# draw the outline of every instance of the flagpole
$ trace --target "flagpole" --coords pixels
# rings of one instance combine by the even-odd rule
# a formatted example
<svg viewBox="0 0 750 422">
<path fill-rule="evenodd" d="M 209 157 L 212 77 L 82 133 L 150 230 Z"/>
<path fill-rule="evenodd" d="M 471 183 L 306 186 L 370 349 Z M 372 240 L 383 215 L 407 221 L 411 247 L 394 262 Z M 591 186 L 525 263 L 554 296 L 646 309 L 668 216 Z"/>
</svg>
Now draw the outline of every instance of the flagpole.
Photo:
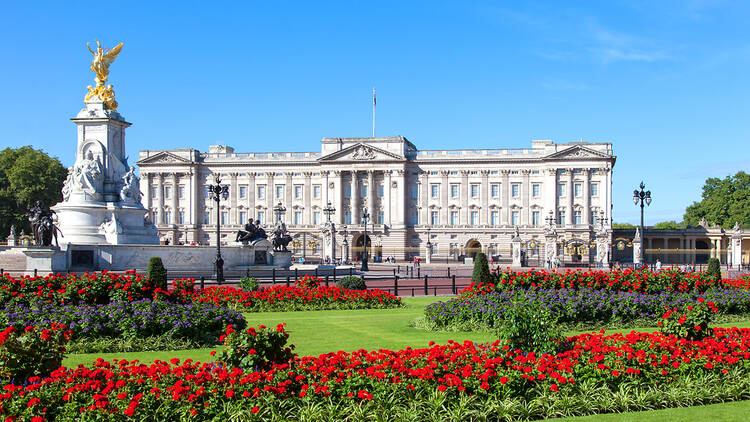
<svg viewBox="0 0 750 422">
<path fill-rule="evenodd" d="M 373 108 L 372 127 L 372 136 L 374 139 L 375 135 L 375 128 L 376 108 L 376 91 L 374 87 L 373 89 Z"/>
</svg>

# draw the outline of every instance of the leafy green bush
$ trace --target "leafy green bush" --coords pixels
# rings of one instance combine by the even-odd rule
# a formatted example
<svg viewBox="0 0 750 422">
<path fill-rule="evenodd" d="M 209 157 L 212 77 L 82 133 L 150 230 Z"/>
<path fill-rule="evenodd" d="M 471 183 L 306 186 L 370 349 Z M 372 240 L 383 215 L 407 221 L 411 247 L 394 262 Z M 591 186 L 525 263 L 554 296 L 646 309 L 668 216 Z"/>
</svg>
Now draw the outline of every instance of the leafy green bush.
<svg viewBox="0 0 750 422">
<path fill-rule="evenodd" d="M 485 254 L 479 251 L 474 258 L 474 265 L 472 277 L 472 283 L 490 283 L 492 279 L 487 258 Z"/>
<path fill-rule="evenodd" d="M 711 277 L 715 281 L 721 280 L 721 275 L 720 262 L 718 258 L 709 258 L 708 262 L 708 266 L 706 272 L 706 276 Z"/>
<path fill-rule="evenodd" d="M 70 339 L 72 334 L 65 326 L 53 323 L 47 328 L 36 328 L 32 326 L 26 326 L 22 331 L 10 326 L 0 333 L 0 379 L 6 382 L 13 382 L 21 384 L 31 377 L 46 377 L 61 366 L 65 351 L 65 343 Z"/>
<path fill-rule="evenodd" d="M 676 308 L 668 309 L 661 317 L 657 323 L 661 332 L 667 335 L 673 335 L 679 338 L 684 338 L 690 340 L 701 340 L 705 337 L 711 336 L 713 331 L 708 325 L 718 311 L 713 301 L 707 301 L 703 298 L 698 298 L 696 305 L 689 305 L 682 308 Z"/>
<path fill-rule="evenodd" d="M 251 371 L 269 370 L 273 365 L 289 362 L 294 356 L 292 351 L 295 346 L 285 347 L 289 336 L 284 330 L 284 324 L 279 324 L 274 331 L 261 324 L 258 328 L 250 327 L 246 330 L 237 331 L 231 324 L 226 327 L 225 334 L 220 339 L 225 347 L 219 352 L 217 360 L 231 367 L 236 367 Z M 217 355 L 212 350 L 211 355 Z"/>
<path fill-rule="evenodd" d="M 149 260 L 147 270 L 147 276 L 151 282 L 154 288 L 160 288 L 163 290 L 167 290 L 167 272 L 163 265 L 162 261 L 160 257 L 151 257 Z"/>
<path fill-rule="evenodd" d="M 361 277 L 355 276 L 346 276 L 338 280 L 337 285 L 343 289 L 354 290 L 366 290 L 366 286 L 365 282 Z"/>
<path fill-rule="evenodd" d="M 522 295 L 518 295 L 514 300 L 514 306 L 509 307 L 503 315 L 502 319 L 497 327 L 496 332 L 500 339 L 506 341 L 510 349 L 520 349 L 527 352 L 532 351 L 539 353 L 554 353 L 560 349 L 560 345 L 565 339 L 557 325 L 557 321 L 548 308 L 537 302 L 529 299 Z"/>
<path fill-rule="evenodd" d="M 259 290 L 260 289 L 259 284 L 256 278 L 254 277 L 242 277 L 240 281 L 240 287 L 245 291 L 250 292 L 254 292 Z"/>
</svg>

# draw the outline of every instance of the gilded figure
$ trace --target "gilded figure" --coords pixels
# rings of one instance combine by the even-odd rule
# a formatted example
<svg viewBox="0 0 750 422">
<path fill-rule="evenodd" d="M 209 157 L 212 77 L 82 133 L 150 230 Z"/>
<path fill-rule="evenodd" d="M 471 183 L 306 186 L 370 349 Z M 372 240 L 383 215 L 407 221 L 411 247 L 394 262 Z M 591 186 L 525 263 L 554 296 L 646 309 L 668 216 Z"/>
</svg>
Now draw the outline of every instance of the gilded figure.
<svg viewBox="0 0 750 422">
<path fill-rule="evenodd" d="M 95 87 L 88 86 L 88 92 L 84 100 L 88 101 L 94 97 L 100 98 L 103 102 L 105 107 L 110 110 L 114 111 L 118 108 L 112 84 L 105 86 L 109 73 L 109 66 L 115 61 L 123 46 L 123 42 L 111 49 L 103 48 L 97 40 L 97 47 L 96 51 L 91 50 L 89 42 L 86 46 L 93 56 L 92 64 L 90 68 L 96 75 L 95 79 L 96 85 Z"/>
</svg>

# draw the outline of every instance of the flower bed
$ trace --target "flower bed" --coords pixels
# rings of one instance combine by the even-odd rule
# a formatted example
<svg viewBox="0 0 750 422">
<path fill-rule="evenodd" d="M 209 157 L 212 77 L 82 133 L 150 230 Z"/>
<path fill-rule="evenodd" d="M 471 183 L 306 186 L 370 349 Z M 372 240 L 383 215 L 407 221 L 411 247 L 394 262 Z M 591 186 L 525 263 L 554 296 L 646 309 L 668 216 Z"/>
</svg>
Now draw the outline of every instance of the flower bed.
<svg viewBox="0 0 750 422">
<path fill-rule="evenodd" d="M 230 324 L 241 327 L 246 325 L 244 317 L 238 312 L 222 307 L 217 307 L 206 304 L 174 303 L 156 300 L 145 299 L 134 302 L 114 302 L 98 305 L 58 305 L 53 303 L 15 304 L 6 305 L 0 312 L 0 325 L 11 326 L 21 329 L 27 326 L 44 326 L 54 322 L 62 325 L 71 330 L 78 343 L 86 339 L 113 338 L 129 339 L 156 336 L 192 340 L 196 345 L 209 346 L 217 344 L 224 326 Z"/>
<path fill-rule="evenodd" d="M 253 420 L 288 419 L 365 419 L 376 415 L 389 420 L 426 419 L 525 419 L 647 409 L 750 398 L 750 329 L 715 329 L 713 337 L 693 342 L 657 333 L 632 333 L 625 335 L 586 334 L 569 338 L 570 350 L 556 355 L 525 353 L 498 344 L 479 345 L 468 342 L 397 351 L 384 350 L 328 353 L 317 357 L 298 357 L 259 371 L 175 359 L 146 365 L 135 362 L 98 360 L 92 368 L 59 369 L 46 379 L 32 378 L 25 384 L 5 385 L 0 403 L 0 414 L 26 420 L 102 420 L 196 420 L 240 418 Z"/>
<path fill-rule="evenodd" d="M 691 291 L 702 292 L 714 288 L 728 288 L 746 290 L 750 289 L 750 278 L 714 280 L 714 277 L 704 272 L 683 272 L 678 270 L 666 269 L 659 272 L 652 272 L 645 268 L 641 270 L 627 269 L 623 271 L 580 271 L 568 270 L 564 272 L 549 271 L 532 269 L 528 271 L 517 272 L 509 270 L 492 272 L 490 283 L 473 283 L 461 293 L 465 295 L 481 294 L 496 290 L 536 288 L 551 289 L 582 289 L 586 288 L 651 293 L 656 293 L 664 291 L 687 292 Z"/>
<path fill-rule="evenodd" d="M 559 323 L 571 326 L 599 327 L 603 324 L 614 324 L 620 327 L 635 323 L 646 323 L 651 326 L 653 319 L 663 314 L 665 308 L 683 307 L 695 303 L 696 299 L 694 294 L 669 291 L 658 293 L 647 293 L 627 292 L 603 289 L 554 289 L 536 288 L 525 290 L 494 291 L 479 295 L 471 295 L 429 305 L 425 308 L 426 328 L 435 329 L 488 329 L 498 326 L 503 319 L 504 313 L 516 306 L 520 299 L 526 299 L 540 304 L 549 310 Z M 705 292 L 700 296 L 714 302 L 722 315 L 742 315 L 750 313 L 750 290 L 720 289 L 716 288 Z"/>
<path fill-rule="evenodd" d="M 253 292 L 250 292 L 227 286 L 207 288 L 201 291 L 192 293 L 192 300 L 198 303 L 210 303 L 216 305 L 229 306 L 233 308 L 249 312 L 288 311 L 338 309 L 354 309 L 393 308 L 403 306 L 400 298 L 386 292 L 377 289 L 363 290 L 349 290 L 338 287 L 303 287 L 279 285 Z"/>
</svg>

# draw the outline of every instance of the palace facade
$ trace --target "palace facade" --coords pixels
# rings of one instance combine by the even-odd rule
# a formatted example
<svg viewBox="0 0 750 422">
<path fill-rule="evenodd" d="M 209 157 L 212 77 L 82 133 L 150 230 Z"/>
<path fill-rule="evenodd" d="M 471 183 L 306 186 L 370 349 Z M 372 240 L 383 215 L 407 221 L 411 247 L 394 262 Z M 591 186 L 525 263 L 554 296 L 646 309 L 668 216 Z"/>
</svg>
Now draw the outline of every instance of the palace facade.
<svg viewBox="0 0 750 422">
<path fill-rule="evenodd" d="M 592 263 L 593 257 L 583 246 L 591 244 L 597 230 L 610 229 L 612 204 L 612 170 L 616 160 L 610 143 L 557 143 L 547 140 L 533 140 L 529 149 L 420 150 L 405 137 L 323 138 L 320 152 L 288 152 L 236 153 L 232 147 L 220 145 L 210 147 L 208 152 L 186 149 L 140 151 L 139 162 L 143 205 L 149 210 L 162 240 L 174 243 L 215 244 L 217 219 L 221 225 L 221 243 L 232 243 L 237 230 L 252 218 L 268 228 L 279 216 L 296 239 L 292 244 L 296 254 L 309 258 L 323 258 L 323 227 L 329 216 L 336 229 L 337 258 L 350 251 L 341 249 L 346 243 L 356 255 L 366 241 L 375 257 L 392 256 L 400 260 L 425 255 L 428 240 L 432 246 L 432 259 L 452 259 L 481 250 L 498 260 L 510 260 L 510 242 L 517 227 L 527 249 L 526 256 L 532 264 L 543 259 L 544 226 L 553 223 L 563 244 L 578 249 L 578 254 L 559 254 L 570 258 Z M 216 173 L 229 188 L 229 198 L 221 201 L 219 211 L 207 190 Z M 365 209 L 370 217 L 365 238 L 361 216 Z M 324 212 L 329 203 L 335 212 Z M 285 209 L 280 216 L 273 209 Z"/>
</svg>

